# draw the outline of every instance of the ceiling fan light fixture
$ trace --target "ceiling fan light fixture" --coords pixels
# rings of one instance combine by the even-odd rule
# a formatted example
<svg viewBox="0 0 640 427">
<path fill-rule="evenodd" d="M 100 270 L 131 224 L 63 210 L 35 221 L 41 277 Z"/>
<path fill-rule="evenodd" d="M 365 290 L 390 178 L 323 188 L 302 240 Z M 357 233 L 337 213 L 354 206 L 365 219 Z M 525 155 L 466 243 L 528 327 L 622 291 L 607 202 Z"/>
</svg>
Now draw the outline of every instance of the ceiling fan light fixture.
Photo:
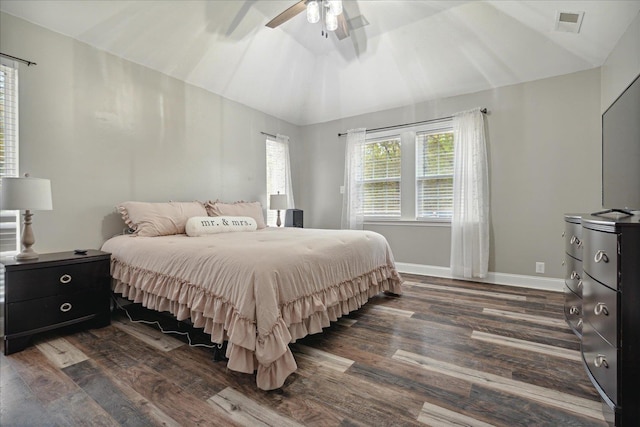
<svg viewBox="0 0 640 427">
<path fill-rule="evenodd" d="M 307 20 L 308 22 L 313 24 L 319 22 L 320 18 L 320 14 L 318 2 L 314 0 L 311 0 L 307 5 Z"/>
<path fill-rule="evenodd" d="M 338 27 L 338 23 L 337 16 L 332 13 L 329 10 L 326 14 L 326 19 L 325 23 L 326 25 L 326 29 L 329 31 L 335 31 Z"/>
<path fill-rule="evenodd" d="M 329 9 L 331 13 L 337 17 L 338 15 L 342 14 L 343 10 L 342 0 L 330 0 L 328 1 L 329 5 Z"/>
</svg>

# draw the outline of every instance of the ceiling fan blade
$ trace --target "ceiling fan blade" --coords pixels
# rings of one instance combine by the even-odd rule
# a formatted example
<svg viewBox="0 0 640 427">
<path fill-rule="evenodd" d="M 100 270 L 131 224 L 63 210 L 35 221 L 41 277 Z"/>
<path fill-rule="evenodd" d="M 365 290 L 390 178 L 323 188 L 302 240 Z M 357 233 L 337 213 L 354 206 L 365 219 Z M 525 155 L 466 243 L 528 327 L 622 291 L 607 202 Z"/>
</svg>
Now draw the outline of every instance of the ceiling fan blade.
<svg viewBox="0 0 640 427">
<path fill-rule="evenodd" d="M 335 31 L 335 33 L 338 39 L 341 40 L 345 39 L 345 38 L 349 37 L 349 29 L 347 24 L 347 20 L 345 16 L 345 12 L 343 10 L 343 13 L 337 16 L 338 23 L 338 27 Z"/>
<path fill-rule="evenodd" d="M 296 3 L 281 13 L 266 24 L 266 26 L 271 28 L 275 28 L 292 18 L 300 13 L 305 10 L 306 6 L 306 0 L 301 0 Z"/>
</svg>

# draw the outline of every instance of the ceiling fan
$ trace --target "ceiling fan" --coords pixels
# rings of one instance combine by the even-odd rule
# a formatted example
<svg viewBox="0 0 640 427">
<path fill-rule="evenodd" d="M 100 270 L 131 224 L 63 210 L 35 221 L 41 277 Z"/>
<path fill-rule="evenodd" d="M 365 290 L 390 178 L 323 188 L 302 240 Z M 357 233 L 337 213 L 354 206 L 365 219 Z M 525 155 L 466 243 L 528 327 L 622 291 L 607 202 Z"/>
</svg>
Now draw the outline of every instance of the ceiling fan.
<svg viewBox="0 0 640 427">
<path fill-rule="evenodd" d="M 315 8 L 321 17 L 332 13 L 333 9 L 330 1 L 326 0 L 301 0 L 296 3 L 282 12 L 266 24 L 266 27 L 275 28 L 289 20 L 305 10 L 309 13 L 308 8 Z M 334 31 L 338 39 L 342 40 L 349 37 L 349 30 L 346 17 L 346 12 L 342 11 L 334 16 L 337 18 L 337 27 Z M 323 20 L 323 28 L 322 35 L 327 37 L 329 32 L 325 29 Z M 340 9 L 342 10 L 341 0 L 340 3 Z M 315 3 L 315 5 L 311 4 L 309 3 Z"/>
</svg>

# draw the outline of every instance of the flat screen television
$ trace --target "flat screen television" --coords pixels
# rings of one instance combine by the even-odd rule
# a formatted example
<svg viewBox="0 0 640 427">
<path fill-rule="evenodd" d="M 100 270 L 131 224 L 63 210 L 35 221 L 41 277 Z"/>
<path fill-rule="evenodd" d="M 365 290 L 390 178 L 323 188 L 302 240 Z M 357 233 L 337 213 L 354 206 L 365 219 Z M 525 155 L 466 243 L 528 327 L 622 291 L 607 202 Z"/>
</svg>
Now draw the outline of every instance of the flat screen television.
<svg viewBox="0 0 640 427">
<path fill-rule="evenodd" d="M 615 210 L 631 211 L 640 210 L 640 74 L 602 115 L 602 203 L 604 208 Z"/>
</svg>

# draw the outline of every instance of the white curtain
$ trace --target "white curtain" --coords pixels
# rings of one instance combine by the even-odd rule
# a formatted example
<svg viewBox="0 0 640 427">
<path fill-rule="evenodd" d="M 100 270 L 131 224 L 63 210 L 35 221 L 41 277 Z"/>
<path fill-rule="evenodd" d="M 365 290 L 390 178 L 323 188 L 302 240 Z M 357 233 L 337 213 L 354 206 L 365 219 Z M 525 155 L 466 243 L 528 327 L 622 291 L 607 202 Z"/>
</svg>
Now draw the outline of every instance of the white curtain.
<svg viewBox="0 0 640 427">
<path fill-rule="evenodd" d="M 363 223 L 362 204 L 363 198 L 362 185 L 361 185 L 363 169 L 363 156 L 366 133 L 366 129 L 362 128 L 348 130 L 347 135 L 345 158 L 344 185 L 342 216 L 342 229 L 363 229 Z"/>
<path fill-rule="evenodd" d="M 488 270 L 489 244 L 489 198 L 488 167 L 486 151 L 486 141 L 483 115 L 479 108 L 455 114 L 453 118 L 454 142 L 453 210 L 451 225 L 451 272 L 454 277 L 471 278 L 486 278 Z"/>
</svg>

